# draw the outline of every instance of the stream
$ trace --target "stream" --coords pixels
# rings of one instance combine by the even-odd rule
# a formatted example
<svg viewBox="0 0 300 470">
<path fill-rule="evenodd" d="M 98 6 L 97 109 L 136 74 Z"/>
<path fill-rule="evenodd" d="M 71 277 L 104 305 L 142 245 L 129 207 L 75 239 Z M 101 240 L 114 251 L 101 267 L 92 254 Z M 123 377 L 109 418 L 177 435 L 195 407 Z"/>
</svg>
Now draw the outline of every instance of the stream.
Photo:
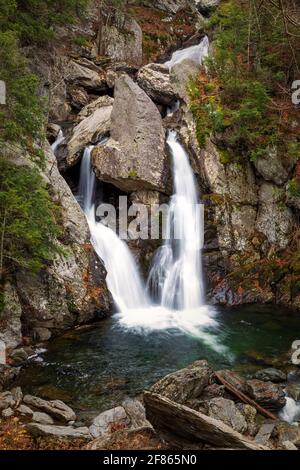
<svg viewBox="0 0 300 470">
<path fill-rule="evenodd" d="M 136 396 L 166 374 L 181 368 L 196 360 L 206 358 L 214 368 L 232 368 L 245 375 L 253 373 L 262 368 L 273 365 L 280 367 L 286 360 L 286 354 L 295 338 L 295 334 L 300 328 L 300 317 L 292 312 L 272 306 L 244 306 L 230 309 L 218 309 L 217 314 L 218 322 L 213 326 L 207 326 L 200 330 L 202 334 L 197 337 L 177 329 L 168 328 L 155 331 L 131 328 L 126 330 L 116 315 L 102 322 L 99 326 L 86 331 L 72 331 L 50 342 L 46 350 L 33 358 L 20 374 L 18 382 L 25 392 L 51 399 L 59 398 L 65 401 L 82 413 L 100 412 L 120 404 L 124 396 Z"/>
</svg>

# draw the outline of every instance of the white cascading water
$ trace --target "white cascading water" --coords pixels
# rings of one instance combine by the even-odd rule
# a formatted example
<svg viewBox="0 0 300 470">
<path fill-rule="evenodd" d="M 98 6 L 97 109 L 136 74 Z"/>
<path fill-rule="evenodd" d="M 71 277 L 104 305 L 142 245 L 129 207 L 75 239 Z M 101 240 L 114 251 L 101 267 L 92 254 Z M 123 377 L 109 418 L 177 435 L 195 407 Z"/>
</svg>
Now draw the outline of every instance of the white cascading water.
<svg viewBox="0 0 300 470">
<path fill-rule="evenodd" d="M 198 201 L 195 178 L 186 152 L 178 140 L 176 131 L 169 131 L 167 142 L 172 154 L 173 160 L 174 187 L 175 191 L 171 199 L 167 224 L 167 238 L 165 243 L 156 253 L 148 281 L 148 287 L 153 292 L 162 306 L 170 309 L 185 310 L 196 309 L 204 305 L 204 284 L 202 274 L 201 251 L 204 240 L 204 226 L 203 207 Z"/>
<path fill-rule="evenodd" d="M 95 194 L 96 178 L 91 163 L 91 153 L 94 146 L 90 146 L 85 149 L 81 165 L 79 189 L 79 199 L 88 221 L 91 234 L 91 241 L 97 254 L 103 261 L 107 271 L 107 284 L 109 289 L 118 308 L 121 312 L 125 312 L 130 309 L 145 308 L 150 305 L 134 259 L 130 251 L 125 242 L 120 239 L 115 232 L 101 223 L 96 221 L 95 208 Z"/>
<path fill-rule="evenodd" d="M 287 396 L 286 399 L 286 404 L 279 414 L 279 417 L 283 420 L 291 424 L 296 423 L 300 418 L 300 403 L 295 401 L 293 398 Z"/>
<path fill-rule="evenodd" d="M 214 310 L 204 305 L 204 298 L 201 262 L 201 248 L 203 244 L 203 219 L 197 211 L 197 199 L 196 186 L 187 154 L 178 141 L 174 132 L 169 132 L 168 141 L 174 160 L 175 195 L 171 198 L 168 226 L 173 233 L 175 218 L 179 239 L 170 238 L 156 255 L 149 283 L 152 287 L 156 286 L 159 303 L 154 305 L 150 300 L 133 257 L 125 242 L 119 239 L 115 232 L 95 219 L 95 176 L 91 166 L 91 153 L 92 147 L 88 147 L 84 153 L 81 167 L 80 190 L 80 201 L 89 223 L 91 234 L 91 240 L 97 254 L 103 261 L 107 271 L 107 284 L 117 306 L 119 323 L 122 327 L 145 331 L 177 329 L 202 338 L 203 342 L 224 353 L 226 349 L 218 344 L 217 338 L 202 330 L 202 326 L 215 325 Z M 200 45 L 180 51 L 180 57 L 174 53 L 169 66 L 186 58 L 191 58 L 201 63 L 203 56 L 208 52 L 208 39 L 204 38 Z M 175 112 L 179 105 L 178 101 L 170 112 Z"/>
<path fill-rule="evenodd" d="M 209 40 L 207 36 L 205 36 L 200 43 L 200 44 L 176 51 L 173 53 L 171 59 L 164 64 L 171 69 L 176 65 L 180 63 L 184 60 L 188 59 L 201 65 L 204 58 L 208 56 L 209 48 Z"/>
<path fill-rule="evenodd" d="M 62 130 L 60 130 L 55 141 L 54 142 L 51 146 L 53 152 L 55 153 L 58 147 L 64 142 L 65 138 Z"/>
</svg>

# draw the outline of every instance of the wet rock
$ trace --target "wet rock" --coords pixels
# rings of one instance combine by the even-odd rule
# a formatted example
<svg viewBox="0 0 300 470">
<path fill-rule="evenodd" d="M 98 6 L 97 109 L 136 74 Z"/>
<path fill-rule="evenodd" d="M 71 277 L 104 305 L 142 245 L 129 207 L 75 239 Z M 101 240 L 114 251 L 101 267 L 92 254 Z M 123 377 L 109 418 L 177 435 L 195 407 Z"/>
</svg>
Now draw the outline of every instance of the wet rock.
<svg viewBox="0 0 300 470">
<path fill-rule="evenodd" d="M 97 177 L 101 180 L 112 184 L 122 190 L 130 192 L 142 189 L 147 189 L 168 192 L 166 186 L 168 173 L 167 160 L 165 153 L 165 135 L 160 114 L 155 105 L 142 89 L 126 75 L 122 75 L 116 80 L 115 97 L 111 119 L 111 137 L 106 144 L 95 148 L 93 152 L 93 164 Z"/>
<path fill-rule="evenodd" d="M 7 348 L 15 348 L 20 345 L 22 341 L 21 320 L 22 309 L 19 298 L 18 294 L 14 286 L 10 283 L 6 281 L 3 291 L 4 307 L 1 313 L 0 340 L 4 342 Z"/>
<path fill-rule="evenodd" d="M 32 417 L 34 412 L 27 406 L 23 404 L 22 404 L 17 408 L 16 412 L 17 410 L 21 415 L 26 416 Z"/>
<path fill-rule="evenodd" d="M 48 123 L 47 126 L 47 138 L 51 145 L 56 139 L 57 139 L 58 135 L 61 130 L 61 128 L 58 124 L 52 123 Z"/>
<path fill-rule="evenodd" d="M 259 404 L 265 408 L 276 411 L 281 409 L 285 406 L 286 402 L 285 394 L 281 386 L 280 386 L 271 382 L 265 382 L 255 379 L 254 379 L 247 382 L 251 389 L 251 397 Z"/>
<path fill-rule="evenodd" d="M 199 72 L 200 68 L 200 64 L 190 59 L 185 59 L 179 63 L 175 64 L 172 68 L 170 72 L 170 79 L 172 87 L 176 95 L 177 95 L 188 104 L 189 101 L 188 84 L 191 79 L 196 78 Z"/>
<path fill-rule="evenodd" d="M 291 382 L 287 384 L 286 389 L 285 389 L 288 396 L 292 398 L 297 402 L 299 402 L 300 400 L 300 383 L 295 382 Z"/>
<path fill-rule="evenodd" d="M 74 165 L 79 159 L 84 148 L 88 145 L 97 142 L 101 135 L 107 134 L 110 130 L 113 99 L 109 97 L 101 97 L 93 103 L 92 103 L 82 110 L 81 117 L 86 116 L 74 129 L 70 140 L 67 147 L 68 151 L 67 161 L 68 165 Z"/>
<path fill-rule="evenodd" d="M 67 438 L 91 439 L 91 436 L 87 427 L 74 428 L 70 426 L 64 426 L 46 425 L 35 423 L 30 423 L 25 426 L 27 430 L 32 436 L 36 437 L 45 436 L 49 436 Z"/>
<path fill-rule="evenodd" d="M 252 391 L 250 386 L 245 379 L 234 372 L 229 370 L 221 370 L 217 372 L 224 380 L 234 387 L 239 391 L 249 396 L 250 395 Z"/>
<path fill-rule="evenodd" d="M 285 422 L 278 422 L 275 427 L 273 431 L 272 436 L 276 441 L 279 446 L 282 446 L 284 442 L 288 441 L 295 445 L 298 448 L 300 448 L 300 431 L 299 427 L 295 426 L 292 425 Z"/>
<path fill-rule="evenodd" d="M 130 423 L 129 418 L 128 418 L 124 408 L 119 406 L 113 409 L 105 411 L 99 415 L 93 420 L 92 424 L 89 429 L 91 435 L 95 438 L 108 434 L 112 433 L 115 429 L 125 428 L 129 427 Z"/>
<path fill-rule="evenodd" d="M 45 413 L 38 412 L 34 412 L 32 416 L 32 421 L 45 425 L 52 425 L 54 422 L 52 418 L 48 415 Z"/>
<path fill-rule="evenodd" d="M 34 337 L 35 341 L 39 341 L 43 342 L 48 341 L 51 337 L 51 332 L 48 328 L 42 327 L 35 327 L 37 328 L 33 328 L 33 339 Z"/>
<path fill-rule="evenodd" d="M 151 387 L 151 392 L 154 393 L 159 394 L 172 400 L 179 403 L 185 403 L 186 401 L 200 397 L 205 387 L 212 383 L 214 374 L 213 370 L 208 365 L 207 361 L 203 360 L 204 361 L 198 361 L 183 369 L 168 375 Z"/>
<path fill-rule="evenodd" d="M 149 64 L 140 69 L 138 76 L 138 83 L 140 87 L 144 90 L 151 99 L 157 103 L 161 104 L 165 106 L 170 106 L 174 103 L 177 98 L 172 86 L 170 80 L 169 68 L 162 64 Z"/>
<path fill-rule="evenodd" d="M 255 375 L 255 379 L 267 382 L 269 381 L 275 383 L 279 383 L 284 382 L 288 379 L 285 373 L 277 369 L 273 368 L 268 368 L 270 369 L 265 369 L 258 371 Z"/>
<path fill-rule="evenodd" d="M 225 399 L 220 397 L 212 399 L 208 404 L 209 408 L 209 416 L 215 419 L 220 420 L 226 424 L 231 427 L 236 431 L 244 434 L 247 429 L 247 423 L 245 418 L 241 412 L 238 409 L 235 404 L 232 400 Z"/>
<path fill-rule="evenodd" d="M 10 354 L 10 359 L 11 359 L 14 366 L 20 366 L 26 363 L 28 359 L 28 353 L 22 348 L 14 350 Z"/>
<path fill-rule="evenodd" d="M 72 409 L 64 403 L 62 401 L 58 400 L 47 401 L 38 397 L 33 396 L 29 395 L 24 395 L 24 403 L 28 405 L 32 406 L 46 412 L 55 418 L 63 421 L 68 422 L 76 419 L 76 415 Z"/>
</svg>

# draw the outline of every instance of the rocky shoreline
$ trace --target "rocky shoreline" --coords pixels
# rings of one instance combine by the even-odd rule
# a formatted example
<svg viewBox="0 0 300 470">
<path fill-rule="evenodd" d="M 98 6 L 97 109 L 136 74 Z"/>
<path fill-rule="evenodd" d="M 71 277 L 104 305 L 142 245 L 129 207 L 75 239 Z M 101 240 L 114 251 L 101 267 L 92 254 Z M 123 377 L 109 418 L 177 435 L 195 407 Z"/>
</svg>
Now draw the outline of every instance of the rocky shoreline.
<svg viewBox="0 0 300 470">
<path fill-rule="evenodd" d="M 82 449 L 95 450 L 130 449 L 222 449 L 275 450 L 279 449 L 300 450 L 300 369 L 295 367 L 288 374 L 275 368 L 263 369 L 250 378 L 245 378 L 230 370 L 214 371 L 205 360 L 199 360 L 187 367 L 162 378 L 140 397 L 134 399 L 128 398 L 114 408 L 103 412 L 92 418 L 81 418 L 66 404 L 60 400 L 48 400 L 30 395 L 23 395 L 21 387 L 13 387 L 15 376 L 13 368 L 1 365 L 1 387 L 0 398 L 0 447 L 6 438 L 5 426 L 12 421 L 31 443 L 31 447 L 49 441 L 53 449 L 77 445 Z M 285 422 L 287 403 L 292 397 L 298 405 L 298 412 L 293 423 Z"/>
</svg>

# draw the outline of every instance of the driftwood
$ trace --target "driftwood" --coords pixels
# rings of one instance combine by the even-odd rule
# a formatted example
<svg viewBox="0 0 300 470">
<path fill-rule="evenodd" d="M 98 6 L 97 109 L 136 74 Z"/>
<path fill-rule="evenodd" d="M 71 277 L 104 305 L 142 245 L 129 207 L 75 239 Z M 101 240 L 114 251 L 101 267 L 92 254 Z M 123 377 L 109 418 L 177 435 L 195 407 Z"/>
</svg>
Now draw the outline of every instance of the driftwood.
<svg viewBox="0 0 300 470">
<path fill-rule="evenodd" d="M 278 417 L 277 417 L 273 414 L 264 408 L 256 402 L 240 391 L 238 390 L 232 385 L 225 380 L 220 374 L 216 373 L 215 372 L 215 376 L 220 383 L 225 386 L 225 387 L 229 392 L 235 396 L 241 401 L 252 406 L 262 415 L 266 417 L 271 420 L 278 421 Z"/>
<path fill-rule="evenodd" d="M 212 447 L 236 449 L 251 450 L 269 450 L 269 449 L 254 442 L 237 432 L 223 422 L 207 416 L 188 407 L 174 402 L 169 399 L 157 394 L 149 392 L 144 392 L 144 401 L 147 419 L 150 421 L 156 431 L 163 437 L 167 436 L 170 443 L 174 442 L 178 446 L 182 442 L 181 448 L 185 449 L 187 442 L 195 448 L 201 449 L 204 443 L 212 445 Z"/>
</svg>

